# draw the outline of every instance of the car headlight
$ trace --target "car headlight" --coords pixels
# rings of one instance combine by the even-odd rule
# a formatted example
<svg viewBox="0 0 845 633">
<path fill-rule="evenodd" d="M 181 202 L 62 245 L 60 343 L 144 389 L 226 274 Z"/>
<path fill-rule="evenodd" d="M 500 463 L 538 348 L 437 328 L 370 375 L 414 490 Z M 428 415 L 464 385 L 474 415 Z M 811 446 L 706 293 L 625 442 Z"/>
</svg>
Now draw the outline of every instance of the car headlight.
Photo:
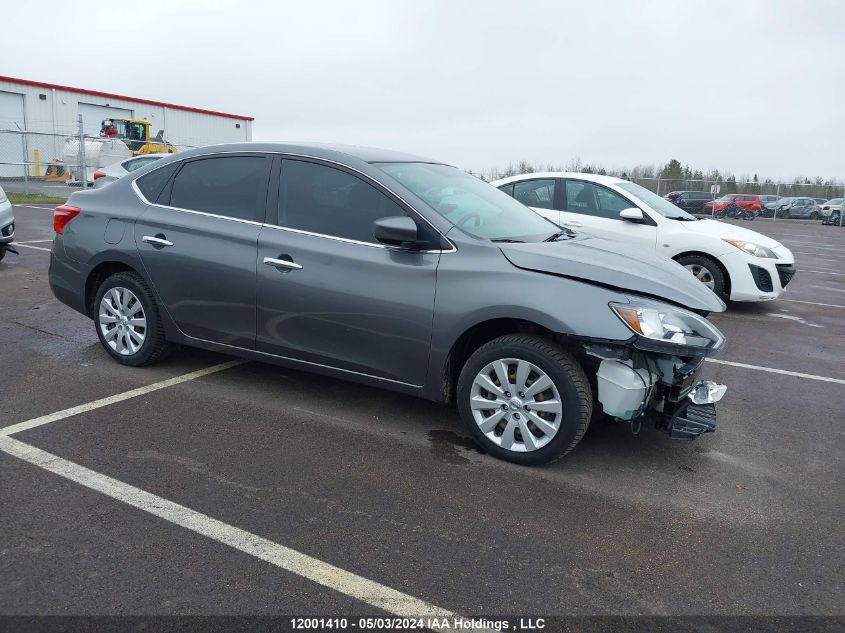
<svg viewBox="0 0 845 633">
<path fill-rule="evenodd" d="M 777 256 L 774 252 L 767 248 L 751 242 L 747 242 L 742 240 L 724 239 L 724 241 L 748 254 L 756 257 L 777 259 Z"/>
<path fill-rule="evenodd" d="M 721 350 L 724 346 L 725 338 L 720 331 L 703 317 L 685 310 L 667 304 L 640 298 L 633 298 L 630 304 L 610 303 L 610 307 L 622 322 L 637 335 L 636 347 L 646 350 L 670 353 L 683 356 L 689 355 L 702 356 Z"/>
</svg>

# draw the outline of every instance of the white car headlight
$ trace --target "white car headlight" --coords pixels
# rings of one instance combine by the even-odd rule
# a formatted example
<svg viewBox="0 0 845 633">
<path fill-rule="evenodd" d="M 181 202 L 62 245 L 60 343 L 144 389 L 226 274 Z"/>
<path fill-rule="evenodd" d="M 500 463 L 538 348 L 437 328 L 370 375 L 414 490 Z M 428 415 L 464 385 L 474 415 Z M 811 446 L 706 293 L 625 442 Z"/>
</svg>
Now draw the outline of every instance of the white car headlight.
<svg viewBox="0 0 845 633">
<path fill-rule="evenodd" d="M 774 252 L 767 248 L 754 243 L 741 240 L 728 239 L 723 238 L 724 241 L 748 254 L 756 257 L 777 259 L 777 256 Z"/>
<path fill-rule="evenodd" d="M 703 317 L 674 306 L 637 297 L 628 304 L 612 303 L 608 304 L 614 312 L 638 337 L 636 347 L 653 351 L 667 352 L 683 356 L 688 355 L 702 356 L 721 350 L 725 342 L 725 338 L 720 331 Z"/>
</svg>

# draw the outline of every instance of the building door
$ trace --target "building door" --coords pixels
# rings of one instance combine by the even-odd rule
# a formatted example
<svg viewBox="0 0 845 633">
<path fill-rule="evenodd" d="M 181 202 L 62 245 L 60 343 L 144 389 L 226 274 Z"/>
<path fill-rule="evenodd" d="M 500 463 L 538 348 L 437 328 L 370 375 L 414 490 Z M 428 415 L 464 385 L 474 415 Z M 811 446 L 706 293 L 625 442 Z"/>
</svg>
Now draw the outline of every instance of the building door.
<svg viewBox="0 0 845 633">
<path fill-rule="evenodd" d="M 100 132 L 103 119 L 112 118 L 133 118 L 133 112 L 132 110 L 78 102 L 79 113 L 83 115 L 83 129 L 85 134 L 91 136 L 98 136 Z"/>
<path fill-rule="evenodd" d="M 17 132 L 25 129 L 24 110 L 24 95 L 22 94 L 0 91 L 0 177 L 24 177 L 24 166 L 19 164 L 15 165 L 9 163 L 24 163 L 26 156 L 26 140 L 23 135 Z"/>
</svg>

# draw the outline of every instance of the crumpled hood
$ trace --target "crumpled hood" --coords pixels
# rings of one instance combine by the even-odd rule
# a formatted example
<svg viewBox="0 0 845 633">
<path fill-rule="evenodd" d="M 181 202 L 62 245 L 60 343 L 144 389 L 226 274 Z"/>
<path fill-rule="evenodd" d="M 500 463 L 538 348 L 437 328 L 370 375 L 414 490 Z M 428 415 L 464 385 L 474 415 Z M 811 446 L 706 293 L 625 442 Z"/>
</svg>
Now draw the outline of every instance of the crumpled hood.
<svg viewBox="0 0 845 633">
<path fill-rule="evenodd" d="M 563 276 L 612 287 L 625 292 L 648 295 L 660 299 L 664 299 L 691 309 L 713 312 L 723 312 L 726 306 L 714 293 L 695 278 L 681 265 L 669 259 L 623 243 L 590 236 L 581 235 L 572 239 L 554 242 L 499 244 L 503 254 L 513 265 L 523 269 Z"/>
<path fill-rule="evenodd" d="M 679 223 L 683 228 L 692 232 L 721 239 L 732 239 L 745 241 L 754 243 L 767 248 L 775 248 L 782 245 L 773 239 L 750 229 L 723 222 L 720 222 L 708 219 L 703 219 L 698 221 L 682 222 Z"/>
</svg>

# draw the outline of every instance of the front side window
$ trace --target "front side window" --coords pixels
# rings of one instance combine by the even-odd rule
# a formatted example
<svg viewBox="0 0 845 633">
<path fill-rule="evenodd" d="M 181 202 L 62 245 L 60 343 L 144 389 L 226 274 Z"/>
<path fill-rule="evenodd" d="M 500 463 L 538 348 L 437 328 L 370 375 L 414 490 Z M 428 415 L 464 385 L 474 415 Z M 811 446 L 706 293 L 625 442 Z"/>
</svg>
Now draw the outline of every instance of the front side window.
<svg viewBox="0 0 845 633">
<path fill-rule="evenodd" d="M 392 216 L 409 215 L 397 202 L 373 185 L 358 177 L 345 171 L 316 163 L 293 160 L 284 160 L 282 166 L 278 207 L 278 226 L 367 243 L 377 243 L 373 235 L 373 223 L 379 219 Z M 431 228 L 417 221 L 420 243 L 434 248 L 439 241 Z"/>
<path fill-rule="evenodd" d="M 519 241 L 540 241 L 559 231 L 559 227 L 501 191 L 479 179 L 456 168 L 444 165 L 423 163 L 380 163 L 378 167 L 422 200 L 437 213 L 449 222 L 468 234 L 481 239 Z"/>
<path fill-rule="evenodd" d="M 170 197 L 169 206 L 219 215 L 242 220 L 259 221 L 263 218 L 266 196 L 266 188 L 270 160 L 262 156 L 223 156 L 206 158 L 186 162 L 173 181 Z"/>
<path fill-rule="evenodd" d="M 514 184 L 513 197 L 526 206 L 553 210 L 554 205 L 555 179 L 538 179 L 519 182 Z"/>
<path fill-rule="evenodd" d="M 573 180 L 567 180 L 566 185 L 565 210 L 570 212 L 612 219 L 619 219 L 619 213 L 623 210 L 633 206 L 630 202 L 618 194 L 604 187 L 589 182 Z M 665 203 L 670 205 L 674 209 L 678 209 L 673 204 L 660 198 Z"/>
</svg>

